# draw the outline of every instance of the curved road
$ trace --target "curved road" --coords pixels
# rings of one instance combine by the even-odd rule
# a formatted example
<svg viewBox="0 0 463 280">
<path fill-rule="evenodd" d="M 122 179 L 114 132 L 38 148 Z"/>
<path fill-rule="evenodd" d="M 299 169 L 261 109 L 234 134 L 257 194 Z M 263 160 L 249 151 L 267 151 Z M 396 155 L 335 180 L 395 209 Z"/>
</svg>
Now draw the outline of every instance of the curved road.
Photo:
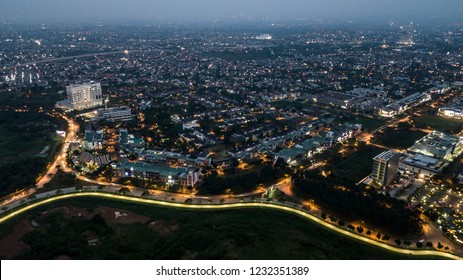
<svg viewBox="0 0 463 280">
<path fill-rule="evenodd" d="M 317 218 L 303 211 L 298 209 L 276 204 L 256 203 L 257 202 L 213 205 L 209 204 L 208 205 L 186 204 L 154 200 L 143 198 L 126 196 L 108 193 L 90 192 L 80 192 L 76 193 L 72 193 L 59 195 L 35 202 L 22 208 L 16 210 L 0 218 L 0 224 L 20 214 L 37 207 L 43 205 L 56 201 L 76 197 L 97 197 L 109 199 L 114 199 L 137 203 L 142 203 L 163 206 L 190 209 L 223 209 L 246 208 L 253 208 L 257 207 L 275 209 L 280 210 L 298 215 L 341 234 L 346 235 L 357 240 L 397 253 L 414 255 L 419 256 L 435 256 L 458 260 L 463 260 L 463 258 L 449 253 L 431 250 L 413 250 L 394 247 L 383 243 L 377 242 L 368 238 L 358 235 L 352 232 L 341 229 Z"/>
</svg>

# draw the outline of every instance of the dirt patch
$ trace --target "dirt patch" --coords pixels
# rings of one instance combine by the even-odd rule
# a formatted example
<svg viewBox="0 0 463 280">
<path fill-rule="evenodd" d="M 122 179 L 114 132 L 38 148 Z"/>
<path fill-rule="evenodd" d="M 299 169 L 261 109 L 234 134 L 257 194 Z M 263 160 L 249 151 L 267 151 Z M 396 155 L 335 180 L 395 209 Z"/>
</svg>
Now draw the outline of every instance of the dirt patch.
<svg viewBox="0 0 463 280">
<path fill-rule="evenodd" d="M 111 208 L 111 207 L 100 206 L 94 211 L 103 217 L 107 223 L 112 224 L 131 224 L 138 223 L 145 224 L 150 220 L 149 217 L 144 216 L 133 213 L 133 212 L 122 209 Z"/>
<path fill-rule="evenodd" d="M 149 228 L 150 228 L 161 235 L 167 235 L 171 234 L 176 231 L 180 228 L 180 224 L 167 224 L 162 220 L 156 220 L 158 221 L 154 221 L 149 224 Z"/>
<path fill-rule="evenodd" d="M 64 207 L 55 208 L 45 211 L 41 213 L 41 217 L 45 217 L 52 214 L 61 212 L 65 218 L 69 218 L 67 219 L 78 217 L 82 217 L 86 219 L 90 219 L 96 214 L 92 212 L 91 212 L 86 209 L 72 206 L 62 206 Z"/>
<path fill-rule="evenodd" d="M 17 224 L 13 227 L 13 231 L 2 239 L 0 241 L 0 255 L 7 259 L 11 259 L 15 256 L 22 251 L 31 248 L 20 239 L 28 233 L 34 230 L 34 228 L 31 224 L 29 220 L 24 220 Z"/>
<path fill-rule="evenodd" d="M 66 207 L 62 207 L 63 211 L 65 217 L 69 218 L 78 217 L 82 217 L 86 219 L 91 219 L 96 214 L 94 213 L 89 211 L 89 210 L 82 208 L 71 206 L 64 206 Z"/>
</svg>

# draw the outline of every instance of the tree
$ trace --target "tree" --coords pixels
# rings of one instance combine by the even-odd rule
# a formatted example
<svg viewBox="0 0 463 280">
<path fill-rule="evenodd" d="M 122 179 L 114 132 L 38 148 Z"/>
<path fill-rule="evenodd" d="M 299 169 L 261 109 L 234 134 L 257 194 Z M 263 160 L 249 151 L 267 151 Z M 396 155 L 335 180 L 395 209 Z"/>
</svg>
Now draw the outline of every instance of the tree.
<svg viewBox="0 0 463 280">
<path fill-rule="evenodd" d="M 369 235 L 367 236 L 371 235 L 371 231 L 369 230 L 367 230 L 366 233 L 366 235 Z"/>
<path fill-rule="evenodd" d="M 422 248 L 423 247 L 423 243 L 421 242 L 416 242 L 416 247 L 418 248 Z"/>
<path fill-rule="evenodd" d="M 357 230 L 360 234 L 361 233 L 364 231 L 363 227 L 359 226 L 358 225 Z"/>
<path fill-rule="evenodd" d="M 345 226 L 345 222 L 343 220 L 339 220 L 338 225 L 342 227 Z"/>
<path fill-rule="evenodd" d="M 406 246 L 410 246 L 411 244 L 411 242 L 406 240 L 405 242 L 404 240 L 403 244 Z"/>
<path fill-rule="evenodd" d="M 439 241 L 437 247 L 438 249 L 442 249 L 444 247 Z"/>
<path fill-rule="evenodd" d="M 150 192 L 146 190 L 144 191 L 143 192 L 141 195 L 143 197 L 149 196 L 150 194 Z"/>
<path fill-rule="evenodd" d="M 401 241 L 400 239 L 395 239 L 397 240 L 394 240 L 398 247 L 399 246 L 400 246 L 402 242 Z"/>
<path fill-rule="evenodd" d="M 186 205 L 187 204 L 190 204 L 194 201 L 190 198 L 189 198 L 185 200 Z"/>
<path fill-rule="evenodd" d="M 321 217 L 324 221 L 327 217 L 327 216 L 324 212 L 322 214 L 321 212 Z"/>
<path fill-rule="evenodd" d="M 123 187 L 119 189 L 118 192 L 119 193 L 124 195 L 125 194 L 130 193 L 130 189 L 126 187 Z"/>
<path fill-rule="evenodd" d="M 427 248 L 428 247 L 433 247 L 433 243 L 429 241 L 426 243 Z"/>
<path fill-rule="evenodd" d="M 380 239 L 381 238 L 381 234 L 379 232 L 376 236 L 377 239 Z"/>
</svg>

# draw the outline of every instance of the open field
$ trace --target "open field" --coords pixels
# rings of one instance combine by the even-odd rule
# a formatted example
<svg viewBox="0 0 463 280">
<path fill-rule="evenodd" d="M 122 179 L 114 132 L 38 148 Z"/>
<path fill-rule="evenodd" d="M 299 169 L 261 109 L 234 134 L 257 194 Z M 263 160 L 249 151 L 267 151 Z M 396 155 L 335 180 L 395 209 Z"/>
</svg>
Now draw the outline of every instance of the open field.
<svg viewBox="0 0 463 280">
<path fill-rule="evenodd" d="M 451 132 L 455 133 L 460 131 L 463 127 L 463 120 L 453 119 L 435 115 L 422 115 L 414 119 L 414 123 L 417 127 L 422 128 L 441 131 L 444 132 Z"/>
<path fill-rule="evenodd" d="M 372 158 L 384 151 L 383 149 L 373 146 L 367 146 L 360 148 L 360 150 L 349 157 L 334 165 L 334 169 L 333 171 L 340 175 L 344 174 L 349 176 L 353 180 L 357 182 L 369 175 L 371 173 L 373 161 Z"/>
<path fill-rule="evenodd" d="M 385 146 L 392 149 L 406 149 L 412 146 L 416 140 L 421 138 L 427 134 L 421 131 L 416 131 L 408 130 L 402 129 L 404 130 L 397 130 L 386 132 L 381 136 L 374 140 L 375 143 Z"/>
<path fill-rule="evenodd" d="M 378 128 L 385 124 L 385 122 L 381 120 L 376 119 L 358 115 L 348 115 L 341 120 L 344 122 L 348 122 L 356 124 L 362 124 L 362 127 L 367 130 L 373 130 Z"/>
<path fill-rule="evenodd" d="M 0 232 L 0 255 L 12 258 L 33 259 L 204 259 L 419 259 L 420 257 L 393 253 L 341 236 L 329 230 L 320 227 L 302 218 L 286 213 L 264 209 L 256 209 L 191 211 L 92 198 L 81 198 L 56 202 L 20 215 L 2 225 Z M 16 255 L 4 250 L 17 248 L 21 252 Z M 34 228 L 30 225 L 33 219 L 37 223 Z"/>
</svg>

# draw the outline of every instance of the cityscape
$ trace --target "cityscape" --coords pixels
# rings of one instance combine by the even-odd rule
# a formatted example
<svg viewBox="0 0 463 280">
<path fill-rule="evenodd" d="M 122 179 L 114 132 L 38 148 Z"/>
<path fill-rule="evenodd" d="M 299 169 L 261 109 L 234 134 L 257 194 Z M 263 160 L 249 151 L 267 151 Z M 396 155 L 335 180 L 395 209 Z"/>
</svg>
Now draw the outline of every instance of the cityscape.
<svg viewBox="0 0 463 280">
<path fill-rule="evenodd" d="M 0 254 L 3 259 L 390 259 L 463 259 L 463 18 L 450 18 L 446 21 L 427 21 L 404 18 L 377 22 L 318 20 L 294 18 L 285 20 L 239 16 L 231 20 L 182 23 L 170 18 L 164 23 L 60 23 L 17 20 L 0 17 Z"/>
</svg>

